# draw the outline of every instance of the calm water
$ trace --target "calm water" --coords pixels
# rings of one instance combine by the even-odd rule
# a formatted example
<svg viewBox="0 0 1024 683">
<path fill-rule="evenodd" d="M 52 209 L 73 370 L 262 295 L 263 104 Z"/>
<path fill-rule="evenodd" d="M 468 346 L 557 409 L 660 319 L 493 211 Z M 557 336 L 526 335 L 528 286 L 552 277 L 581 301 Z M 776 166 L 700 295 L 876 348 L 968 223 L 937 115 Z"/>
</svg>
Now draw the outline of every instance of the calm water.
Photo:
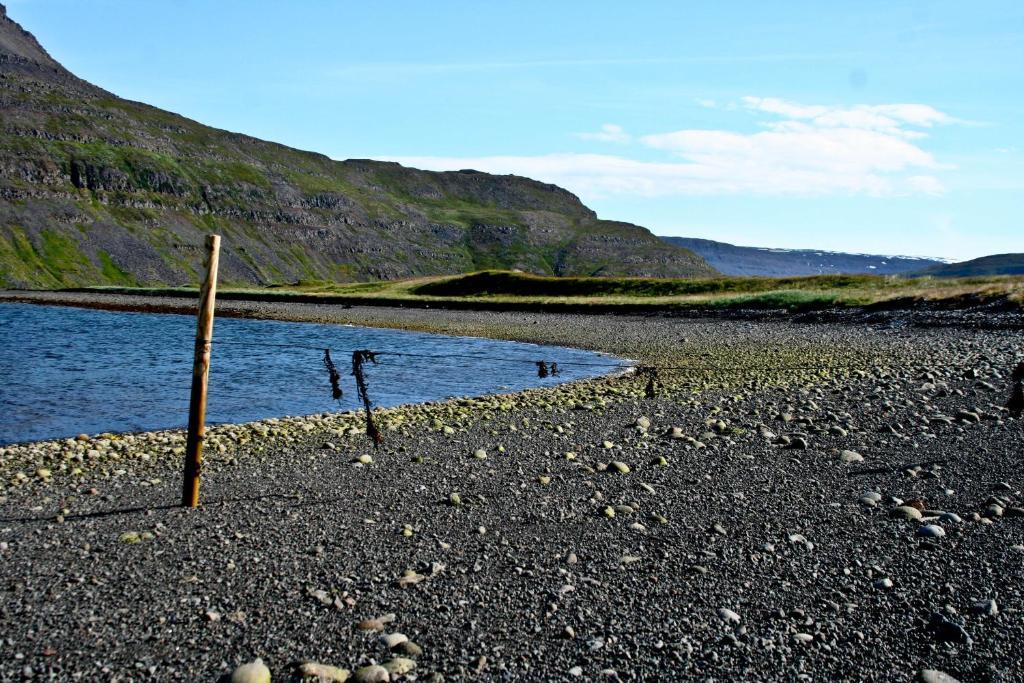
<svg viewBox="0 0 1024 683">
<path fill-rule="evenodd" d="M 533 365 L 463 358 L 438 360 L 382 356 L 379 366 L 369 366 L 366 373 L 370 396 L 376 407 L 517 390 L 597 375 L 610 369 L 580 366 L 573 363 L 610 363 L 613 357 L 566 348 L 358 327 L 221 318 L 215 321 L 213 356 L 209 388 L 208 423 L 250 421 L 269 417 L 349 410 L 359 407 L 351 371 L 351 350 L 360 349 L 439 355 L 485 355 L 491 358 L 556 361 L 560 367 L 559 378 L 540 379 Z M 112 431 L 137 431 L 186 426 L 195 323 L 193 316 L 111 312 L 72 308 L 0 303 L 0 444 Z M 332 400 L 328 376 L 322 362 L 322 348 L 329 348 L 342 377 L 343 400 Z M 295 344 L 314 348 L 292 348 Z"/>
</svg>

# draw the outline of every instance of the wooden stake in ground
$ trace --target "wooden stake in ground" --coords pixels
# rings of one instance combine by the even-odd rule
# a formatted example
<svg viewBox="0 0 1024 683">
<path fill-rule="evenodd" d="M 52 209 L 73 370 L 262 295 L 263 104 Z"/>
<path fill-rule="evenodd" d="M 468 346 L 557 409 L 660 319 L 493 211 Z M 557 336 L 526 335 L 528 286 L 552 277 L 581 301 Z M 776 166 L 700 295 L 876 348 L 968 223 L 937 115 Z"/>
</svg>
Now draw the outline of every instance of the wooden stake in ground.
<svg viewBox="0 0 1024 683">
<path fill-rule="evenodd" d="M 201 286 L 194 353 L 194 360 L 189 414 L 188 433 L 185 454 L 182 505 L 194 508 L 198 505 L 205 424 L 208 378 L 210 364 L 215 300 L 219 259 L 220 235 L 209 235 L 206 240 L 207 254 L 207 265 L 206 276 Z"/>
</svg>

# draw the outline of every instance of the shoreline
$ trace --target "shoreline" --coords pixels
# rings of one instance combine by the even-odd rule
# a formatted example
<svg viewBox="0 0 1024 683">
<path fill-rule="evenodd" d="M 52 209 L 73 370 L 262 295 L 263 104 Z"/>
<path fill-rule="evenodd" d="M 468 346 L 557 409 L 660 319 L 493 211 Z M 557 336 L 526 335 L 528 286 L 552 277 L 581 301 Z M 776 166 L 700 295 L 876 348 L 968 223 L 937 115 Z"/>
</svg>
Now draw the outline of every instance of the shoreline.
<svg viewBox="0 0 1024 683">
<path fill-rule="evenodd" d="M 401 412 L 410 407 L 426 403 L 433 404 L 466 399 L 513 395 L 519 391 L 543 390 L 577 382 L 615 377 L 635 371 L 636 362 L 632 359 L 597 351 L 586 351 L 590 359 L 576 359 L 584 364 L 597 363 L 608 367 L 581 368 L 571 373 L 575 378 L 558 377 L 518 390 L 502 387 L 483 394 L 464 394 L 391 404 L 374 404 L 374 416 L 382 411 L 395 410 Z M 181 425 L 124 430 L 114 428 L 93 431 L 80 429 L 73 433 L 9 442 L 0 442 L 0 454 L 6 449 L 13 451 L 40 445 L 51 448 L 80 436 L 87 437 L 78 440 L 85 442 L 99 439 L 101 434 L 127 437 L 138 445 L 139 439 L 148 442 L 156 435 L 175 438 L 185 431 L 184 420 Z M 341 410 L 336 405 L 334 410 L 328 408 L 303 413 L 294 411 L 248 419 L 207 422 L 208 428 L 214 431 L 213 442 L 218 442 L 216 434 L 234 427 L 250 430 L 256 429 L 268 420 L 302 421 L 306 418 L 333 417 L 341 425 L 362 421 L 362 408 L 350 407 Z M 349 323 L 302 320 L 290 320 L 285 316 L 226 315 L 237 318 L 271 320 L 310 325 L 333 325 L 370 330 L 387 328 Z M 508 342 L 522 345 L 519 353 L 528 353 L 527 348 L 536 348 L 539 355 L 580 352 L 577 348 L 570 345 L 535 344 L 531 342 Z M 65 307 L 79 307 L 85 310 L 105 310 L 115 312 L 127 312 L 101 301 L 92 306 L 71 302 L 17 302 L 0 299 L 0 303 L 20 303 Z M 194 316 L 194 311 L 150 311 L 150 313 Z M 443 334 L 454 339 L 481 339 L 476 336 Z M 536 371 L 531 362 L 524 374 L 536 376 Z M 408 327 L 392 327 L 396 332 L 415 331 Z M 131 305 L 131 312 L 145 312 L 142 306 Z M 561 364 L 571 366 L 577 364 L 563 358 Z"/>
<path fill-rule="evenodd" d="M 651 365 L 695 365 L 690 370 L 662 373 L 655 398 L 645 397 L 643 377 L 605 377 L 513 394 L 380 410 L 386 442 L 375 451 L 362 432 L 358 415 L 265 420 L 246 434 L 236 427 L 212 426 L 199 511 L 180 510 L 180 444 L 163 433 L 147 444 L 113 435 L 103 452 L 91 442 L 62 441 L 53 453 L 36 447 L 0 456 L 0 584 L 14 587 L 2 610 L 16 657 L 0 661 L 0 679 L 19 677 L 27 665 L 40 678 L 212 680 L 260 656 L 279 680 L 288 680 L 297 662 L 316 661 L 352 670 L 401 657 L 413 662 L 418 680 L 707 680 L 911 680 L 938 669 L 960 680 L 1020 676 L 1019 650 L 1024 642 L 1024 482 L 1019 474 L 1024 421 L 1005 415 L 1008 371 L 1021 354 L 1019 335 L 1008 330 L 869 324 L 697 319 L 665 316 L 516 313 L 227 302 L 237 315 L 362 324 L 573 346 L 623 355 Z M 392 650 L 362 624 L 393 612 L 379 626 L 417 644 Z M 13 467 L 28 480 L 14 483 Z"/>
<path fill-rule="evenodd" d="M 897 300 L 859 307 L 829 307 L 798 311 L 776 308 L 713 308 L 668 306 L 638 301 L 634 304 L 569 304 L 559 305 L 526 303 L 446 300 L 442 302 L 321 295 L 291 295 L 285 299 L 271 295 L 231 291 L 218 293 L 217 316 L 261 317 L 260 309 L 279 312 L 292 307 L 313 306 L 337 310 L 360 308 L 404 310 L 446 310 L 451 311 L 538 314 L 636 316 L 708 320 L 863 325 L 893 324 L 920 327 L 960 327 L 973 329 L 1024 330 L 1024 308 L 998 301 L 980 301 L 966 300 L 951 303 Z M 136 294 L 129 291 L 67 290 L 0 290 L 0 300 L 45 305 L 66 305 L 121 311 L 193 314 L 195 309 L 193 292 L 167 292 Z"/>
</svg>

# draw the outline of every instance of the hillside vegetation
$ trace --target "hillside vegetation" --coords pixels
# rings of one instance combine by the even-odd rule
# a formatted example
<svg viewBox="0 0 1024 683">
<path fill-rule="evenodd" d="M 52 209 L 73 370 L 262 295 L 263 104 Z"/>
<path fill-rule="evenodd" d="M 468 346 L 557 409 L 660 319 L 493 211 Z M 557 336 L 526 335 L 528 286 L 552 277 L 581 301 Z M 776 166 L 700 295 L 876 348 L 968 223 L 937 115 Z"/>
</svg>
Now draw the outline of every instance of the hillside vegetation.
<svg viewBox="0 0 1024 683">
<path fill-rule="evenodd" d="M 400 278 L 508 267 L 555 275 L 707 276 L 716 272 L 692 252 L 666 244 L 638 225 L 601 220 L 571 193 L 559 187 L 516 176 L 496 176 L 474 171 L 433 173 L 370 160 L 333 161 L 325 156 L 212 128 L 173 113 L 120 98 L 77 78 L 51 58 L 32 36 L 7 17 L 0 8 L 0 287 L 49 288 L 88 285 L 181 285 L 197 282 L 204 236 L 215 231 L 224 237 L 221 271 L 224 282 L 241 286 L 280 284 L 313 279 L 344 282 Z"/>
<path fill-rule="evenodd" d="M 419 278 L 387 282 L 341 284 L 321 282 L 307 282 L 285 287 L 253 289 L 229 288 L 218 294 L 219 298 L 335 304 L 368 304 L 470 308 L 601 309 L 646 310 L 747 308 L 801 310 L 878 305 L 910 307 L 923 303 L 949 307 L 1001 302 L 1013 308 L 1024 306 L 1024 277 L 1005 277 L 946 279 L 924 278 L 912 279 L 872 276 L 814 276 L 790 278 L 711 278 L 689 279 L 546 277 L 507 271 L 484 271 L 460 276 Z M 103 288 L 99 291 L 169 296 L 194 296 L 194 288 Z"/>
</svg>

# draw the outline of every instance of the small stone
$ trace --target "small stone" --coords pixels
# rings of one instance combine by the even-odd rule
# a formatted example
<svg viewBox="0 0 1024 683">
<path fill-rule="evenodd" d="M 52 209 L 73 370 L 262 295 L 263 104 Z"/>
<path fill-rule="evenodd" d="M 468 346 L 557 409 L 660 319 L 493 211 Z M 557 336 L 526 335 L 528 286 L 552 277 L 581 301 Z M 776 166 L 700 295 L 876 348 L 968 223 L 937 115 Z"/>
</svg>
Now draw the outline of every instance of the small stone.
<svg viewBox="0 0 1024 683">
<path fill-rule="evenodd" d="M 884 590 L 891 589 L 894 585 L 891 579 L 887 577 L 876 579 L 873 583 L 874 587 L 879 590 Z"/>
<path fill-rule="evenodd" d="M 843 450 L 840 454 L 840 461 L 845 464 L 849 464 L 863 462 L 864 460 L 863 456 L 854 451 L 848 450 Z"/>
<path fill-rule="evenodd" d="M 231 683 L 271 683 L 271 676 L 270 672 L 261 659 L 258 658 L 252 662 L 242 665 L 236 668 L 232 673 L 230 680 Z"/>
<path fill-rule="evenodd" d="M 615 512 L 614 508 L 610 506 L 605 506 L 602 511 L 602 515 L 610 519 L 615 517 Z"/>
<path fill-rule="evenodd" d="M 723 621 L 727 623 L 733 623 L 737 624 L 740 623 L 741 619 L 740 615 L 732 610 L 724 607 L 718 609 L 717 612 L 718 617 Z"/>
<path fill-rule="evenodd" d="M 390 673 L 385 667 L 378 665 L 369 665 L 356 670 L 354 676 L 354 680 L 358 683 L 387 683 L 390 679 Z"/>
<path fill-rule="evenodd" d="M 939 670 L 929 669 L 923 669 L 918 672 L 917 679 L 920 683 L 960 683 L 959 680 Z"/>
<path fill-rule="evenodd" d="M 402 588 L 416 585 L 426 580 L 429 577 L 418 573 L 413 570 L 406 570 L 401 577 L 397 579 L 397 585 Z"/>
<path fill-rule="evenodd" d="M 313 662 L 307 662 L 300 665 L 299 669 L 302 676 L 316 678 L 318 683 L 345 683 L 351 674 L 348 670 L 324 664 Z"/>
<path fill-rule="evenodd" d="M 367 454 L 363 454 L 365 455 L 361 455 L 357 458 L 357 462 L 364 465 L 368 465 L 373 463 L 373 460 L 371 456 Z"/>
<path fill-rule="evenodd" d="M 381 636 L 381 639 L 388 649 L 393 649 L 403 643 L 408 641 L 408 637 L 401 633 L 392 633 Z"/>
<path fill-rule="evenodd" d="M 983 512 L 982 515 L 987 518 L 998 518 L 1004 515 L 1004 507 L 994 503 L 987 506 Z"/>
<path fill-rule="evenodd" d="M 546 486 L 550 485 L 552 478 L 549 476 L 543 475 L 538 477 L 538 481 L 542 486 Z"/>
<path fill-rule="evenodd" d="M 452 493 L 449 497 L 449 501 L 448 501 L 451 506 L 457 507 L 462 505 L 462 501 L 460 495 L 457 493 Z"/>
<path fill-rule="evenodd" d="M 479 460 L 483 460 L 487 458 L 487 452 L 483 449 L 478 449 L 474 451 L 474 458 Z"/>
<path fill-rule="evenodd" d="M 649 429 L 651 425 L 650 419 L 644 416 L 642 416 L 636 419 L 635 424 L 639 429 L 645 430 Z"/>
<path fill-rule="evenodd" d="M 993 599 L 978 601 L 972 605 L 971 610 L 972 613 L 985 616 L 994 616 L 998 615 L 999 611 L 996 601 Z"/>
<path fill-rule="evenodd" d="M 583 668 L 577 665 L 573 667 L 568 670 L 568 674 L 574 677 L 583 677 Z"/>
<path fill-rule="evenodd" d="M 931 524 L 927 524 L 918 528 L 916 535 L 920 537 L 933 538 L 937 538 L 944 537 L 946 534 L 945 530 L 939 525 Z"/>
<path fill-rule="evenodd" d="M 397 657 L 386 662 L 381 666 L 390 674 L 400 676 L 408 673 L 415 669 L 416 665 L 415 661 L 407 658 Z"/>
<path fill-rule="evenodd" d="M 220 613 L 211 610 L 206 612 L 205 612 L 204 616 L 208 622 L 212 623 L 216 623 L 220 621 L 222 617 Z"/>
<path fill-rule="evenodd" d="M 424 650 L 418 645 L 410 640 L 406 640 L 398 645 L 394 650 L 410 656 L 421 656 Z"/>
<path fill-rule="evenodd" d="M 396 616 L 392 613 L 359 622 L 356 627 L 358 630 L 367 631 L 383 631 L 386 624 L 393 622 Z"/>
<path fill-rule="evenodd" d="M 119 537 L 119 542 L 126 544 L 137 544 L 141 542 L 142 538 L 140 533 L 135 531 L 128 531 L 123 533 Z"/>
<path fill-rule="evenodd" d="M 814 639 L 814 636 L 812 634 L 804 633 L 795 633 L 794 636 L 794 640 L 803 644 L 811 643 Z"/>
<path fill-rule="evenodd" d="M 950 642 L 963 644 L 968 646 L 973 644 L 973 639 L 961 625 L 951 620 L 942 614 L 937 612 L 932 614 L 929 622 L 927 628 L 936 640 L 942 642 Z"/>
<path fill-rule="evenodd" d="M 920 520 L 922 517 L 921 511 L 915 507 L 906 505 L 902 505 L 895 508 L 890 512 L 890 516 L 896 518 L 901 518 L 908 521 L 913 521 Z"/>
<path fill-rule="evenodd" d="M 609 465 L 610 468 L 615 470 L 618 474 L 627 474 L 631 471 L 629 467 L 626 463 L 619 461 L 612 461 Z"/>
<path fill-rule="evenodd" d="M 727 535 L 727 531 L 722 524 L 716 522 L 712 527 L 712 531 L 716 534 L 724 536 Z"/>
</svg>

